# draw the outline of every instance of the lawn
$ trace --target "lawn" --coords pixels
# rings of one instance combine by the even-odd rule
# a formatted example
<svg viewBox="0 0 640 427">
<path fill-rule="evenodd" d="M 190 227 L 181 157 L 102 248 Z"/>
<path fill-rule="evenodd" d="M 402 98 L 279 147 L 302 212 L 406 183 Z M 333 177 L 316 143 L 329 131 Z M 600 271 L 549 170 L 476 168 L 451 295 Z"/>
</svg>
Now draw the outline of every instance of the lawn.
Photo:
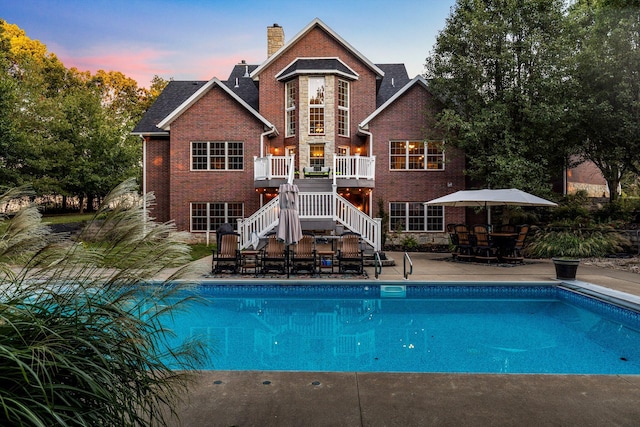
<svg viewBox="0 0 640 427">
<path fill-rule="evenodd" d="M 80 223 L 92 220 L 95 216 L 95 213 L 77 214 L 69 214 L 47 215 L 43 216 L 43 222 L 47 224 L 65 224 Z M 191 250 L 191 257 L 193 261 L 206 257 L 211 255 L 215 245 L 208 245 L 199 243 L 197 244 L 190 244 Z"/>
</svg>

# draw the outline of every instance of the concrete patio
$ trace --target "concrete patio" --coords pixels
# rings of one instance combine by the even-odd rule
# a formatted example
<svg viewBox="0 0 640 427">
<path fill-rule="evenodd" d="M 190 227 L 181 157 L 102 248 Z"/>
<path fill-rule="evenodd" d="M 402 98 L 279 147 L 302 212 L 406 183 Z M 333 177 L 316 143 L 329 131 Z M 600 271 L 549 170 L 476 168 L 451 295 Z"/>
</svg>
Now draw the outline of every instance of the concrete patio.
<svg viewBox="0 0 640 427">
<path fill-rule="evenodd" d="M 486 426 L 547 426 L 640 426 L 640 376 L 558 375 L 519 375 L 338 373 L 251 371 L 201 371 L 179 411 L 182 426 Z M 509 267 L 446 261 L 447 254 L 410 253 L 414 273 L 408 277 L 408 282 L 556 282 L 554 268 L 550 260 L 532 260 L 523 265 Z M 577 280 L 601 287 L 611 292 L 623 292 L 640 298 L 640 274 L 585 265 L 578 268 Z M 389 253 L 397 265 L 384 268 L 377 282 L 403 280 L 403 253 Z M 197 262 L 195 280 L 210 269 L 210 257 Z M 366 269 L 371 281 L 375 283 L 373 267 Z"/>
</svg>

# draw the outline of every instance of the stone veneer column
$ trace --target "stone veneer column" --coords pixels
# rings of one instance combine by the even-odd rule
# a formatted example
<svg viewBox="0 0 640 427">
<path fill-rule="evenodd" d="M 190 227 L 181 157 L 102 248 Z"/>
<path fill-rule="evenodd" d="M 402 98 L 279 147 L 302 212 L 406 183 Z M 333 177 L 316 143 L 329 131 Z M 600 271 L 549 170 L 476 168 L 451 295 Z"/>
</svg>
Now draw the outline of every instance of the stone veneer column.
<svg viewBox="0 0 640 427">
<path fill-rule="evenodd" d="M 318 143 L 324 143 L 325 161 L 325 166 L 332 166 L 333 156 L 335 149 L 335 133 L 336 125 L 335 120 L 336 116 L 335 111 L 335 88 L 336 80 L 334 76 L 329 75 L 325 76 L 325 135 L 309 135 L 309 114 L 308 95 L 309 81 L 307 76 L 301 76 L 299 79 L 299 110 L 298 114 L 299 122 L 298 131 L 300 132 L 299 141 L 299 163 L 301 168 L 309 165 L 310 155 L 310 151 L 309 144 Z"/>
</svg>

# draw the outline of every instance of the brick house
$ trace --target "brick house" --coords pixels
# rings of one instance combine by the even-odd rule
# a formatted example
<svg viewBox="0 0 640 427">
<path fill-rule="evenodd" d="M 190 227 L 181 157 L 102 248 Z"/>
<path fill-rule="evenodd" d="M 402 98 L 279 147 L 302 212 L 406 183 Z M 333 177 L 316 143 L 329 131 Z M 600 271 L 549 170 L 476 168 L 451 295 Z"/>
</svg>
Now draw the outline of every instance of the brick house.
<svg viewBox="0 0 640 427">
<path fill-rule="evenodd" d="M 344 229 L 357 232 L 375 249 L 381 249 L 382 233 L 403 236 L 412 235 L 421 243 L 447 243 L 445 224 L 465 222 L 465 210 L 461 208 L 426 207 L 424 202 L 465 188 L 464 154 L 446 145 L 434 128 L 434 118 L 439 106 L 423 77 L 409 78 L 404 64 L 374 64 L 319 19 L 315 19 L 285 44 L 284 29 L 276 24 L 267 28 L 267 59 L 260 65 L 238 63 L 225 81 L 214 78 L 208 81 L 171 81 L 132 131 L 143 139 L 144 191 L 155 193 L 156 202 L 151 215 L 160 221 L 174 220 L 178 228 L 204 240 L 222 224 L 231 223 L 240 233 L 245 247 L 254 232 L 262 236 L 277 226 L 278 186 L 294 178 L 300 189 L 300 214 L 304 228 L 326 234 Z M 564 191 L 572 189 L 570 173 L 564 173 L 567 180 Z M 384 213 L 390 219 L 383 230 L 380 218 Z"/>
</svg>

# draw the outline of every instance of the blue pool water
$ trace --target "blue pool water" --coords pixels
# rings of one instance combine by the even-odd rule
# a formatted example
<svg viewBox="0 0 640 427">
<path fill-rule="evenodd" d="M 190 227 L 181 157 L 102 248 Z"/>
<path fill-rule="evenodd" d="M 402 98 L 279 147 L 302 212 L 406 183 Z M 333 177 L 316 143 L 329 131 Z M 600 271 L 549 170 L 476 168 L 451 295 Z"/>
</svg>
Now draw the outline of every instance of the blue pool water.
<svg viewBox="0 0 640 427">
<path fill-rule="evenodd" d="M 196 336 L 206 341 L 211 351 L 210 364 L 204 369 L 237 370 L 415 372 L 605 374 L 640 374 L 640 316 L 636 311 L 616 306 L 556 286 L 429 286 L 423 285 L 407 286 L 405 297 L 381 297 L 380 285 L 226 285 L 204 284 L 189 290 L 207 298 L 206 303 L 179 314 L 167 324 L 181 337 Z"/>
</svg>

